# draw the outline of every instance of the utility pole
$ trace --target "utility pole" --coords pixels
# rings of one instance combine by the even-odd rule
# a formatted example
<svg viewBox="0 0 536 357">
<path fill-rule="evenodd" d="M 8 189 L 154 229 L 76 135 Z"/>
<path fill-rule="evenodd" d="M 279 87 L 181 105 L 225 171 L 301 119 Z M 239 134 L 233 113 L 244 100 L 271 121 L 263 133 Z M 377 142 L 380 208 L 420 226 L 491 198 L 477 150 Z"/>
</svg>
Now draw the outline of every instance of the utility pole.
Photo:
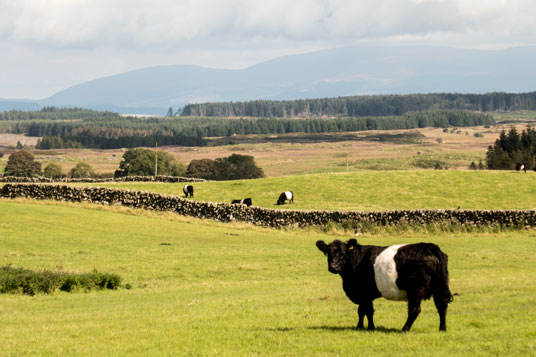
<svg viewBox="0 0 536 357">
<path fill-rule="evenodd" d="M 157 164 L 157 155 L 158 157 L 157 148 L 157 143 L 155 140 L 155 178 L 156 180 L 158 167 Z"/>
</svg>

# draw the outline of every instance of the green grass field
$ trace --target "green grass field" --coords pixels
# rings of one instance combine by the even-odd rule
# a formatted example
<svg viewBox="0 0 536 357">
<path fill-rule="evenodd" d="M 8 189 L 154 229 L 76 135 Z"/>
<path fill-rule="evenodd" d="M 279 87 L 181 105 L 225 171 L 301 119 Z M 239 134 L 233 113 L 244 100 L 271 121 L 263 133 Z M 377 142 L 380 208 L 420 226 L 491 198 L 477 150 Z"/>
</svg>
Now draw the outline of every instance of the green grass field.
<svg viewBox="0 0 536 357">
<path fill-rule="evenodd" d="M 486 171 L 426 170 L 406 170 L 402 171 L 362 171 L 350 173 L 303 175 L 261 179 L 218 182 L 194 183 L 195 200 L 230 203 L 232 199 L 251 197 L 254 205 L 271 208 L 302 209 L 359 210 L 428 209 L 455 209 L 459 206 L 463 209 L 536 209 L 536 187 L 534 183 L 536 176 L 534 172 Z M 99 183 L 91 185 L 150 191 L 166 194 L 183 195 L 182 190 L 184 183 Z M 294 205 L 277 206 L 276 202 L 280 193 L 289 189 L 295 193 Z"/>
<path fill-rule="evenodd" d="M 84 272 L 94 269 L 121 275 L 133 288 L 113 291 L 29 296 L 0 294 L 0 355 L 212 355 L 225 356 L 248 355 L 400 355 L 404 356 L 489 355 L 536 355 L 536 272 L 534 265 L 536 231 L 531 230 L 496 234 L 454 234 L 431 236 L 427 234 L 379 235 L 363 236 L 360 243 L 384 245 L 428 240 L 437 244 L 448 254 L 452 291 L 459 294 L 449 308 L 447 333 L 438 333 L 438 317 L 431 301 L 424 302 L 421 314 L 409 334 L 399 333 L 407 315 L 405 303 L 375 300 L 377 331 L 355 331 L 356 307 L 344 296 L 339 277 L 328 272 L 325 257 L 315 248 L 314 241 L 351 238 L 324 234 L 311 230 L 272 230 L 237 224 L 225 224 L 184 218 L 176 215 L 115 207 L 22 200 L 0 200 L 0 264 L 26 268 Z"/>
</svg>

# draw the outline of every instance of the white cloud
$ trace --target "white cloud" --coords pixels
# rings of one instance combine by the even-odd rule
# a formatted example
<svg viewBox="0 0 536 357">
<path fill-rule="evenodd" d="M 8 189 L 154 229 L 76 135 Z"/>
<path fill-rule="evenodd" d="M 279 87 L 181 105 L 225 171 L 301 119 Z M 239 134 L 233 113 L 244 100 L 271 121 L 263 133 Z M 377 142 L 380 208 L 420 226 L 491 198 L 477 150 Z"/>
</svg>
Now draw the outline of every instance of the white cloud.
<svg viewBox="0 0 536 357">
<path fill-rule="evenodd" d="M 387 36 L 412 34 L 425 36 L 434 32 L 464 33 L 468 30 L 500 33 L 507 29 L 497 29 L 494 24 L 501 24 L 521 33 L 524 28 L 535 29 L 531 16 L 536 8 L 532 2 L 523 0 L 468 0 L 360 0 L 270 0 L 266 1 L 236 0 L 127 1 L 121 0 L 35 0 L 3 1 L 1 5 L 2 34 L 14 41 L 59 47 L 110 46 L 130 47 L 145 46 L 166 47 L 175 42 L 205 41 L 214 42 L 224 39 L 242 41 L 257 37 L 301 41 L 380 38 Z"/>
<path fill-rule="evenodd" d="M 350 45 L 361 42 L 374 43 L 421 43 L 461 47 L 496 48 L 520 45 L 535 44 L 536 23 L 533 19 L 536 3 L 530 0 L 255 0 L 0 0 L 0 47 L 3 51 L 0 61 L 0 76 L 18 85 L 9 87 L 0 83 L 0 97 L 21 96 L 14 88 L 22 85 L 16 79 L 45 77 L 44 71 L 50 72 L 53 79 L 46 83 L 71 83 L 139 67 L 162 64 L 185 63 L 235 68 L 278 56 L 323 48 Z M 59 89 L 43 86 L 42 93 Z"/>
</svg>

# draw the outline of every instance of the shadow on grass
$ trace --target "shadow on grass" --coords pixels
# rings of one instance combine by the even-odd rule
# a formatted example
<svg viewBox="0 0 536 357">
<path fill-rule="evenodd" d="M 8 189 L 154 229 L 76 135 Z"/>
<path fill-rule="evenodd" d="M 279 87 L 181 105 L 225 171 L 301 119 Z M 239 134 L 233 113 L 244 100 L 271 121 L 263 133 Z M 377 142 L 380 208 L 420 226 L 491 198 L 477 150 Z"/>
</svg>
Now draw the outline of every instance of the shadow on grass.
<svg viewBox="0 0 536 357">
<path fill-rule="evenodd" d="M 401 329 L 390 328 L 378 327 L 374 330 L 362 329 L 358 329 L 354 326 L 327 326 L 311 326 L 306 329 L 313 330 L 319 330 L 337 332 L 353 331 L 358 332 L 381 333 L 402 333 Z M 277 328 L 267 328 L 266 330 L 270 331 L 281 332 L 288 332 L 297 330 L 299 328 L 289 327 L 279 327 Z"/>
</svg>

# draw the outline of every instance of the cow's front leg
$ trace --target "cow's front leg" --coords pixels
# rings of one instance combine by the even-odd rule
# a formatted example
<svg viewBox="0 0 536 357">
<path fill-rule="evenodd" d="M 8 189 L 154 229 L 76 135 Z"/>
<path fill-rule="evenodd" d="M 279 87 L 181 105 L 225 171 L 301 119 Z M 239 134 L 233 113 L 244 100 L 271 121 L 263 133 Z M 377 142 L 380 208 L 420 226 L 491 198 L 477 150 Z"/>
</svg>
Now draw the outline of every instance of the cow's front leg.
<svg viewBox="0 0 536 357">
<path fill-rule="evenodd" d="M 364 329 L 364 318 L 366 315 L 363 305 L 360 304 L 358 308 L 358 320 L 357 329 Z"/>
<path fill-rule="evenodd" d="M 363 329 L 364 325 L 363 321 L 365 316 L 367 317 L 368 325 L 368 330 L 374 330 L 375 326 L 373 320 L 373 313 L 374 313 L 372 301 L 366 301 L 368 302 L 361 303 L 359 306 L 358 311 L 359 319 L 357 327 L 359 329 Z"/>
</svg>

